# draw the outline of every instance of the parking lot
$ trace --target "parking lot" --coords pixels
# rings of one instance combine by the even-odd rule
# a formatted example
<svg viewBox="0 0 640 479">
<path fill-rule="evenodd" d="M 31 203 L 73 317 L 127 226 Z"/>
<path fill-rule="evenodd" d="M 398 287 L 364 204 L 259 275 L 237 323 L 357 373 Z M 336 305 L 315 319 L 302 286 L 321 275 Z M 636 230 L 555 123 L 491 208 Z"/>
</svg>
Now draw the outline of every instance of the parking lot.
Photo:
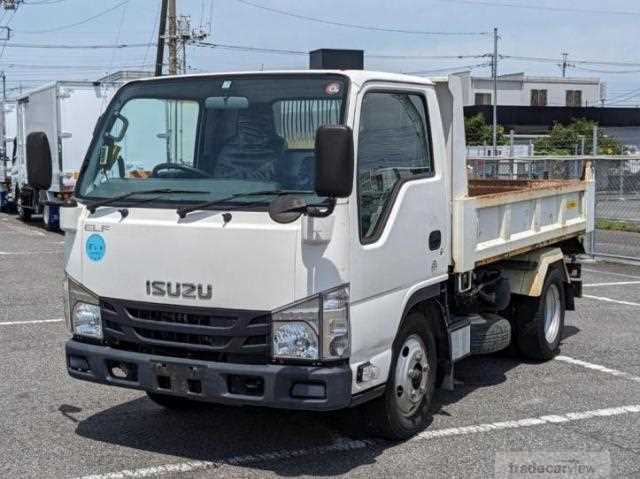
<svg viewBox="0 0 640 479">
<path fill-rule="evenodd" d="M 400 444 L 367 437 L 357 425 L 346 420 L 351 412 L 319 414 L 248 408 L 203 407 L 187 412 L 168 412 L 153 404 L 143 393 L 71 380 L 65 370 L 63 346 L 68 334 L 62 318 L 63 234 L 47 232 L 39 223 L 25 225 L 12 215 L 0 215 L 0 477 L 79 477 L 106 478 L 178 477 L 351 476 L 473 477 L 493 475 L 496 453 L 507 451 L 581 451 L 609 453 L 612 477 L 640 477 L 640 267 L 600 262 L 584 264 L 584 298 L 578 302 L 577 312 L 568 312 L 561 355 L 549 363 L 524 363 L 505 355 L 466 359 L 457 365 L 458 384 L 453 392 L 437 391 L 431 426 L 420 435 Z"/>
</svg>

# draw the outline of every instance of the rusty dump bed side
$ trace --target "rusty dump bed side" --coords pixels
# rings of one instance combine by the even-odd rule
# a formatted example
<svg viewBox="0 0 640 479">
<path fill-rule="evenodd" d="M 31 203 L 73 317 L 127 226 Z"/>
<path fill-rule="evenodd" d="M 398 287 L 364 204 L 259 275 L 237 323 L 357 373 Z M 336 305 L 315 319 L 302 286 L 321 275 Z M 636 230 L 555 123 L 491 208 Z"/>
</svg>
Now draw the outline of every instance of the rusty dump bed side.
<svg viewBox="0 0 640 479">
<path fill-rule="evenodd" d="M 452 249 L 455 272 L 469 271 L 479 266 L 511 257 L 574 237 L 579 237 L 593 230 L 595 186 L 590 171 L 583 179 L 561 180 L 516 180 L 474 179 L 469 181 L 468 194 L 454 199 L 452 234 Z"/>
<path fill-rule="evenodd" d="M 499 195 L 504 193 L 520 191 L 527 191 L 543 189 L 556 189 L 568 186 L 574 186 L 583 182 L 579 180 L 507 180 L 485 179 L 474 179 L 469 181 L 469 196 L 473 197 L 491 195 Z"/>
</svg>

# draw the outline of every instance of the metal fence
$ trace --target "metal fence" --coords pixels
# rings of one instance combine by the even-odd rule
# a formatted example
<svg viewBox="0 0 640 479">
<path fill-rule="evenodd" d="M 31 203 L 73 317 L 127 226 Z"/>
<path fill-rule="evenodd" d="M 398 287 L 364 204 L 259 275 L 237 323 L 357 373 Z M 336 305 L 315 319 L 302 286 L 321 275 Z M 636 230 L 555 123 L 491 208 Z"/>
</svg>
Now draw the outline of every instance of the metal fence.
<svg viewBox="0 0 640 479">
<path fill-rule="evenodd" d="M 640 260 L 640 156 L 576 156 L 509 158 L 467 158 L 468 172 L 470 178 L 518 179 L 565 179 L 580 178 L 586 161 L 591 161 L 594 169 L 596 185 L 596 229 L 589 241 L 590 253 L 596 256 L 635 260 Z"/>
</svg>

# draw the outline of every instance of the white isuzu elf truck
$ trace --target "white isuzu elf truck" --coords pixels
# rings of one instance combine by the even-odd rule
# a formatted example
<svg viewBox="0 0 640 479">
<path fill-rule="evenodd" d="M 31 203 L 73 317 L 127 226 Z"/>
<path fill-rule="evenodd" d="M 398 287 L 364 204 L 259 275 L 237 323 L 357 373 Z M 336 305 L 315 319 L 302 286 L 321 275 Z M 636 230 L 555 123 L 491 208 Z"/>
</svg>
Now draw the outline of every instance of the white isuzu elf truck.
<svg viewBox="0 0 640 479">
<path fill-rule="evenodd" d="M 46 227 L 51 230 L 58 230 L 59 212 L 55 202 L 71 196 L 97 119 L 106 107 L 119 84 L 114 82 L 68 81 L 57 81 L 25 93 L 17 98 L 17 145 L 14 180 L 12 184 L 12 196 L 15 201 L 19 218 L 28 222 L 33 214 L 41 214 Z"/>
<path fill-rule="evenodd" d="M 96 128 L 77 182 L 74 199 L 63 204 L 61 222 L 65 235 L 66 316 L 72 337 L 66 344 L 66 367 L 73 378 L 145 391 L 152 400 L 168 408 L 184 407 L 198 401 L 304 410 L 335 410 L 361 405 L 385 437 L 406 438 L 426 427 L 434 387 L 453 387 L 455 362 L 469 355 L 489 353 L 511 347 L 523 357 L 546 361 L 557 354 L 566 313 L 581 294 L 580 266 L 576 261 L 586 234 L 593 230 L 594 185 L 589 164 L 579 180 L 467 180 L 461 87 L 458 78 L 430 80 L 413 76 L 357 70 L 311 70 L 166 77 L 129 82 L 118 91 Z"/>
<path fill-rule="evenodd" d="M 13 197 L 11 195 L 11 186 L 15 155 L 15 141 L 17 120 L 16 113 L 16 103 L 13 101 L 0 101 L 1 108 L 0 115 L 0 211 L 12 211 L 15 205 Z"/>
</svg>

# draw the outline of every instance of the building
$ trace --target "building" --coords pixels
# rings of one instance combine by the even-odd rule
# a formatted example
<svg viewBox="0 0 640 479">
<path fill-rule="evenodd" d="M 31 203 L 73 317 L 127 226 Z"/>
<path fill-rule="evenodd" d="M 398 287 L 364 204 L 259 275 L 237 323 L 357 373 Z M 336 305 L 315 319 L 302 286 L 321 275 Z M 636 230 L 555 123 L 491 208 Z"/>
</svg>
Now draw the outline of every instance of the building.
<svg viewBox="0 0 640 479">
<path fill-rule="evenodd" d="M 557 107 L 581 107 L 600 106 L 606 94 L 605 84 L 600 82 L 598 78 L 572 78 L 540 76 L 528 76 L 521 72 L 499 76 L 497 83 L 497 105 L 512 106 Z M 489 77 L 476 77 L 467 72 L 458 74 L 463 78 L 464 106 L 491 105 L 493 101 L 493 80 Z"/>
<path fill-rule="evenodd" d="M 128 70 L 123 70 L 121 71 L 117 71 L 98 79 L 97 81 L 102 82 L 125 82 L 133 80 L 142 78 L 146 78 L 154 76 L 153 72 L 146 71 Z"/>
</svg>

